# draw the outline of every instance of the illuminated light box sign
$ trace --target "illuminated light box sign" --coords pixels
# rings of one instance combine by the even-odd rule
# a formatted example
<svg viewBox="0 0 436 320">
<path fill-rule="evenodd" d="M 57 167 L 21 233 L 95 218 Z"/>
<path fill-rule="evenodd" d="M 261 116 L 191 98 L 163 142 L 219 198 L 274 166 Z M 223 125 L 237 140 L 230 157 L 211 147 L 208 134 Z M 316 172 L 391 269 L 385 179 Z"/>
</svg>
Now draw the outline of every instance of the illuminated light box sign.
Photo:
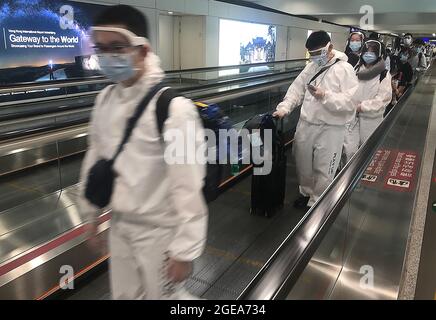
<svg viewBox="0 0 436 320">
<path fill-rule="evenodd" d="M 275 61 L 276 41 L 276 27 L 272 25 L 260 24 L 232 20 L 220 19 L 219 48 L 219 66 L 269 62 Z M 252 69 L 252 71 L 262 71 L 264 70 Z"/>
<path fill-rule="evenodd" d="M 95 17 L 106 6 L 71 1 L 51 0 L 0 0 L 0 86 L 14 83 L 33 82 L 78 78 L 96 75 L 98 67 L 87 30 L 92 26 L 92 22 Z"/>
</svg>

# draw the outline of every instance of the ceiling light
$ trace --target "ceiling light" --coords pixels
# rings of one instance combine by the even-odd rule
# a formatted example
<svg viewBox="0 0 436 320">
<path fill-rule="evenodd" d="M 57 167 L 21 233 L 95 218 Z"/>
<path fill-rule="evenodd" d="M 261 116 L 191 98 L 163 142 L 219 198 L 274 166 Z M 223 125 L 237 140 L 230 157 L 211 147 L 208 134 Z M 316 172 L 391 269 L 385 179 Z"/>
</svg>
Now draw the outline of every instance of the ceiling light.
<svg viewBox="0 0 436 320">
<path fill-rule="evenodd" d="M 432 36 L 435 37 L 436 37 L 436 33 L 433 33 Z"/>
<path fill-rule="evenodd" d="M 173 15 L 175 13 L 171 11 L 168 12 L 169 15 Z"/>
</svg>

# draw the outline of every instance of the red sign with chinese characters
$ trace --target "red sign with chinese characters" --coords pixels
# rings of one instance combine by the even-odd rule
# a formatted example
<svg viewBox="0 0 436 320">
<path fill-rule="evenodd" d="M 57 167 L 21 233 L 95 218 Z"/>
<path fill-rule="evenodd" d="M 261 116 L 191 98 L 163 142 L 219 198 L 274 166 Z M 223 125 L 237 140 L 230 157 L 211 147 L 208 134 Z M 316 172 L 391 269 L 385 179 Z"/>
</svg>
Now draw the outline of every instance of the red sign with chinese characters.
<svg viewBox="0 0 436 320">
<path fill-rule="evenodd" d="M 389 160 L 393 151 L 391 150 L 382 149 L 377 151 L 362 178 L 362 182 L 368 185 L 381 185 L 386 172 L 386 168 Z"/>
<path fill-rule="evenodd" d="M 417 153 L 413 151 L 407 151 L 382 149 L 377 151 L 367 169 L 362 177 L 362 183 L 368 186 L 375 187 L 382 187 L 391 190 L 405 192 L 413 190 L 414 185 L 419 164 L 419 158 Z"/>
<path fill-rule="evenodd" d="M 405 192 L 413 190 L 414 185 L 418 167 L 419 160 L 418 153 L 411 151 L 396 151 L 395 156 L 392 161 L 384 182 L 384 187 L 396 191 Z"/>
</svg>

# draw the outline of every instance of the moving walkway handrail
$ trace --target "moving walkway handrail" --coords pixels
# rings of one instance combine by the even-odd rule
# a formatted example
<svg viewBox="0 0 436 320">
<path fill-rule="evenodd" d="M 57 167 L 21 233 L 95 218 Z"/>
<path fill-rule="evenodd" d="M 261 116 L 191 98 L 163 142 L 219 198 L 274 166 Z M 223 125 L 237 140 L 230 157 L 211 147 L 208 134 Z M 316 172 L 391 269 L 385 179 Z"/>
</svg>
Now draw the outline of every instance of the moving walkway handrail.
<svg viewBox="0 0 436 320">
<path fill-rule="evenodd" d="M 401 98 L 369 139 L 362 146 L 323 194 L 314 206 L 310 209 L 299 223 L 290 233 L 263 267 L 238 298 L 238 300 L 273 300 L 286 298 L 310 260 L 351 195 L 377 150 L 383 139 L 394 123 L 397 116 L 404 106 L 407 99 L 414 87 L 410 87 Z"/>
<path fill-rule="evenodd" d="M 298 59 L 284 60 L 268 62 L 264 62 L 247 64 L 231 65 L 215 67 L 208 67 L 189 69 L 176 70 L 166 71 L 167 74 L 190 73 L 204 72 L 223 71 L 221 70 L 235 69 L 245 67 L 253 67 L 265 65 L 283 64 L 295 62 L 307 61 L 310 60 L 305 58 L 303 59 Z"/>
<path fill-rule="evenodd" d="M 231 90 L 214 95 L 213 94 L 201 95 L 197 95 L 189 98 L 209 103 L 220 103 L 229 99 L 235 99 L 251 94 L 271 89 L 280 85 L 288 84 L 293 78 L 290 78 L 285 80 L 281 79 L 271 81 L 254 85 L 249 88 L 245 87 Z M 29 127 L 19 129 L 15 129 L 5 132 L 0 132 L 0 142 L 3 142 L 7 140 L 19 138 L 33 134 L 38 133 L 48 132 L 68 127 L 72 125 L 85 124 L 88 122 L 88 116 L 84 115 L 81 119 L 57 121 L 46 125 L 38 125 L 34 127 L 29 126 Z M 80 111 L 85 111 L 84 109 L 80 109 Z"/>
<path fill-rule="evenodd" d="M 4 85 L 0 87 L 0 94 L 4 94 L 24 91 L 43 90 L 53 88 L 63 88 L 82 85 L 91 85 L 111 82 L 110 80 L 102 76 L 97 76 L 90 80 L 86 80 L 86 78 L 77 78 L 78 80 L 71 81 L 71 79 L 65 80 L 60 80 L 46 81 L 35 84 L 36 83 L 17 83 L 10 85 Z M 286 60 L 248 64 L 214 67 L 210 67 L 191 69 L 174 70 L 165 72 L 167 75 L 172 74 L 197 73 L 204 72 L 221 71 L 235 68 L 256 66 L 282 64 L 303 61 L 307 61 L 307 59 L 295 59 L 291 60 Z"/>
</svg>

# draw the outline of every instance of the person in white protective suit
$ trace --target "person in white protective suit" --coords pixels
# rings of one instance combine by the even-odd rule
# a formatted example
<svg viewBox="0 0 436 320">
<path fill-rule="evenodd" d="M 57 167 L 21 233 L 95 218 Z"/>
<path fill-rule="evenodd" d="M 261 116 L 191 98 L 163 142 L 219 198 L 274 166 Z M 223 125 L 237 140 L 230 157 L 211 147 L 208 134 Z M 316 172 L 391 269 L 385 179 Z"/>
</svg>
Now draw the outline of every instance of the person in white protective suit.
<svg viewBox="0 0 436 320">
<path fill-rule="evenodd" d="M 359 80 L 359 86 L 353 98 L 353 102 L 357 107 L 357 112 L 356 117 L 353 122 L 347 125 L 347 130 L 344 145 L 344 162 L 348 162 L 358 149 L 373 133 L 383 120 L 383 116 L 386 108 L 392 100 L 392 81 L 390 73 L 386 70 L 383 58 L 383 46 L 378 40 L 368 40 L 364 45 L 360 62 L 356 67 L 356 73 Z"/>
<path fill-rule="evenodd" d="M 340 161 L 345 133 L 345 125 L 354 119 L 356 110 L 351 100 L 357 89 L 358 83 L 353 67 L 347 62 L 348 58 L 344 53 L 334 50 L 329 35 L 324 31 L 318 31 L 311 34 L 306 43 L 306 47 L 309 51 L 312 60 L 290 86 L 283 101 L 277 106 L 274 116 L 281 118 L 289 114 L 298 106 L 302 104 L 300 119 L 296 131 L 293 151 L 296 159 L 297 175 L 300 186 L 300 197 L 295 201 L 294 206 L 301 209 L 313 205 L 333 180 Z"/>
<path fill-rule="evenodd" d="M 111 291 L 113 299 L 186 299 L 195 298 L 184 289 L 184 283 L 192 271 L 192 261 L 201 255 L 204 250 L 207 230 L 207 207 L 202 193 L 203 181 L 206 173 L 204 164 L 183 162 L 171 165 L 164 161 L 165 144 L 160 138 L 157 126 L 156 111 L 156 102 L 164 87 L 151 100 L 135 127 L 130 138 L 114 164 L 116 176 L 110 204 L 112 216 L 109 234 L 110 274 Z M 147 37 L 147 21 L 141 12 L 129 6 L 119 5 L 107 8 L 97 19 L 91 32 L 102 72 L 115 83 L 104 89 L 96 99 L 89 131 L 89 148 L 82 166 L 81 179 L 86 185 L 90 169 L 99 159 L 111 159 L 120 143 L 128 120 L 149 90 L 164 78 L 159 59 L 151 50 Z M 188 140 L 187 123 L 194 123 L 198 134 L 195 140 L 196 148 L 204 142 L 204 131 L 197 111 L 192 101 L 182 97 L 175 97 L 169 105 L 169 115 L 164 125 L 164 133 L 176 129 Z M 91 244 L 97 232 L 97 218 L 99 210 L 83 197 L 81 209 L 91 217 L 88 226 Z"/>
<path fill-rule="evenodd" d="M 411 65 L 413 70 L 418 73 L 423 72 L 427 70 L 427 61 L 424 53 L 424 49 L 423 49 L 425 44 L 423 40 L 421 39 L 416 39 L 413 44 L 413 46 L 411 49 L 411 55 L 409 61 Z"/>
</svg>

